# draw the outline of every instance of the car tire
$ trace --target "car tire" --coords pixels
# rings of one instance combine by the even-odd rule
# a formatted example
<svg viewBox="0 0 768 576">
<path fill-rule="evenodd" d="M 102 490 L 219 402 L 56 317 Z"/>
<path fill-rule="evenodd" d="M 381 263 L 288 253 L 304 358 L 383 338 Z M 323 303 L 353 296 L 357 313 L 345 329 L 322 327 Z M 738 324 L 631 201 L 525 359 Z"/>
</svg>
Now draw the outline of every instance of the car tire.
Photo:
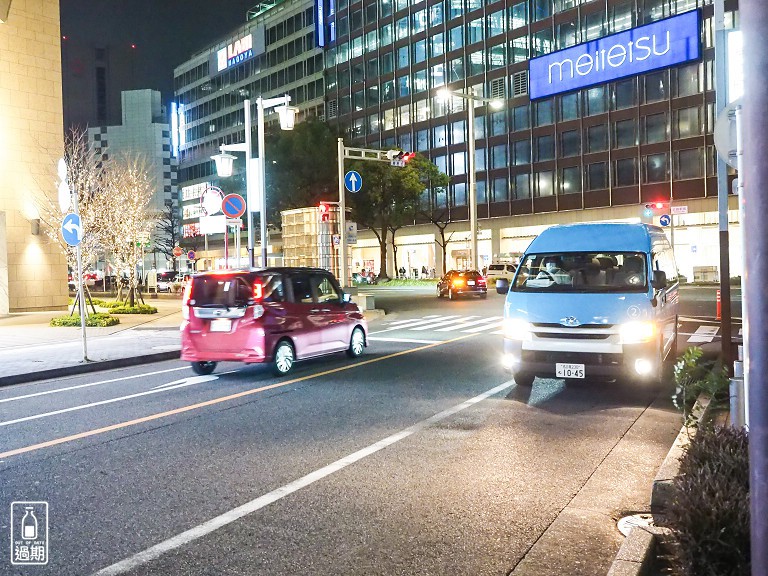
<svg viewBox="0 0 768 576">
<path fill-rule="evenodd" d="M 534 381 L 535 375 L 531 373 L 527 372 L 519 372 L 515 373 L 513 377 L 516 384 L 521 387 L 531 387 Z"/>
<path fill-rule="evenodd" d="M 358 326 L 353 329 L 350 339 L 350 345 L 346 352 L 349 357 L 354 358 L 361 356 L 363 354 L 365 347 L 365 335 L 363 329 Z"/>
<path fill-rule="evenodd" d="M 487 299 L 487 292 L 485 293 L 481 293 L 480 296 L 481 299 Z"/>
<path fill-rule="evenodd" d="M 209 361 L 197 361 L 191 363 L 191 367 L 194 373 L 198 375 L 208 375 L 212 373 L 215 369 L 217 365 L 217 362 Z"/>
<path fill-rule="evenodd" d="M 295 361 L 295 353 L 293 345 L 287 340 L 282 340 L 276 345 L 273 357 L 272 370 L 275 375 L 280 376 L 288 374 L 291 370 Z"/>
<path fill-rule="evenodd" d="M 437 288 L 436 293 L 437 291 L 437 298 L 442 298 L 443 296 L 442 292 L 438 284 Z"/>
<path fill-rule="evenodd" d="M 449 287 L 448 294 L 448 299 L 451 300 L 455 300 L 456 298 L 452 289 L 450 288 Z"/>
</svg>

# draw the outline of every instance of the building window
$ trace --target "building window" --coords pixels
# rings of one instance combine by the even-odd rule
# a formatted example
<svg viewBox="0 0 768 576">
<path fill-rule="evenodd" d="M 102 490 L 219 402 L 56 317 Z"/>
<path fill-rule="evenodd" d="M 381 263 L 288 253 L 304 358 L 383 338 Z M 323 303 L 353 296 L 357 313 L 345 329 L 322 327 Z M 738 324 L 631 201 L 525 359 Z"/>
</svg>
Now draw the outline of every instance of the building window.
<svg viewBox="0 0 768 576">
<path fill-rule="evenodd" d="M 532 0 L 532 20 L 535 22 L 551 16 L 551 0 Z"/>
<path fill-rule="evenodd" d="M 593 115 L 603 113 L 607 111 L 606 102 L 605 86 L 598 86 L 584 90 L 585 102 L 586 115 Z"/>
<path fill-rule="evenodd" d="M 643 143 L 648 144 L 666 141 L 668 132 L 667 123 L 667 113 L 660 113 L 643 117 L 644 133 Z"/>
<path fill-rule="evenodd" d="M 460 57 L 450 60 L 449 64 L 450 76 L 450 81 L 462 80 L 465 76 L 465 72 L 464 63 L 463 57 Z"/>
<path fill-rule="evenodd" d="M 528 22 L 527 0 L 513 5 L 509 10 L 510 26 L 512 30 L 526 26 Z"/>
<path fill-rule="evenodd" d="M 463 119 L 452 123 L 451 128 L 451 144 L 457 144 L 464 143 L 465 139 L 465 133 L 466 123 Z"/>
<path fill-rule="evenodd" d="M 544 135 L 536 138 L 536 161 L 545 161 L 554 159 L 554 135 Z"/>
<path fill-rule="evenodd" d="M 435 5 L 429 7 L 429 24 L 431 28 L 433 28 L 442 25 L 444 21 L 444 10 L 442 2 Z"/>
<path fill-rule="evenodd" d="M 619 121 L 614 124 L 614 147 L 616 148 L 629 147 L 637 145 L 636 136 L 636 129 L 637 123 L 633 118 L 628 120 Z"/>
<path fill-rule="evenodd" d="M 429 141 L 428 130 L 420 130 L 416 132 L 416 151 L 425 151 L 429 149 Z"/>
<path fill-rule="evenodd" d="M 400 19 L 396 21 L 396 37 L 399 41 L 399 39 L 407 38 L 409 34 L 409 21 L 408 17 Z"/>
<path fill-rule="evenodd" d="M 535 173 L 536 187 L 536 197 L 542 197 L 554 195 L 554 175 L 553 171 L 544 171 Z"/>
<path fill-rule="evenodd" d="M 494 178 L 492 181 L 493 187 L 492 192 L 492 196 L 491 201 L 494 202 L 509 201 L 509 187 L 507 177 L 501 178 Z"/>
<path fill-rule="evenodd" d="M 577 166 L 569 167 L 562 168 L 560 172 L 561 176 L 559 184 L 559 193 L 564 194 L 581 193 L 582 189 L 581 178 L 581 169 Z"/>
<path fill-rule="evenodd" d="M 435 147 L 443 147 L 447 145 L 446 132 L 446 125 L 438 125 L 433 128 L 433 143 Z"/>
<path fill-rule="evenodd" d="M 604 124 L 597 125 L 588 127 L 587 132 L 587 151 L 591 153 L 604 151 L 608 149 L 607 126 Z"/>
<path fill-rule="evenodd" d="M 613 94 L 613 109 L 617 110 L 631 107 L 637 105 L 637 99 L 636 80 L 633 78 L 618 82 L 614 85 Z"/>
<path fill-rule="evenodd" d="M 526 139 L 527 140 L 520 140 L 512 142 L 512 156 L 511 160 L 513 165 L 526 165 L 531 163 L 531 147 L 530 140 Z"/>
<path fill-rule="evenodd" d="M 637 184 L 637 166 L 636 157 L 621 159 L 616 161 L 614 165 L 614 186 L 631 186 Z"/>
<path fill-rule="evenodd" d="M 582 16 L 582 41 L 587 41 L 599 38 L 605 35 L 605 14 L 603 10 L 598 10 Z"/>
<path fill-rule="evenodd" d="M 487 16 L 487 33 L 489 37 L 504 34 L 506 28 L 504 10 L 500 10 Z"/>
<path fill-rule="evenodd" d="M 453 206 L 465 206 L 467 203 L 467 189 L 465 183 L 458 183 L 453 185 Z"/>
<path fill-rule="evenodd" d="M 422 9 L 412 14 L 412 34 L 416 34 L 422 32 L 426 29 L 426 10 Z"/>
<path fill-rule="evenodd" d="M 530 198 L 530 175 L 526 173 L 514 175 L 514 199 L 523 199 Z"/>
<path fill-rule="evenodd" d="M 569 21 L 562 23 L 556 25 L 557 31 L 557 46 L 559 50 L 577 44 L 577 27 L 575 21 Z"/>
<path fill-rule="evenodd" d="M 427 57 L 426 40 L 422 40 L 417 42 L 413 44 L 413 59 L 414 63 L 419 63 L 425 61 Z"/>
<path fill-rule="evenodd" d="M 607 188 L 607 162 L 598 162 L 587 165 L 587 190 L 598 190 Z"/>
<path fill-rule="evenodd" d="M 559 97 L 560 107 L 560 120 L 565 121 L 577 119 L 580 117 L 578 93 L 571 93 Z"/>
<path fill-rule="evenodd" d="M 441 32 L 430 37 L 430 54 L 432 58 L 440 56 L 445 53 L 445 48 L 444 33 Z"/>
<path fill-rule="evenodd" d="M 704 160 L 702 148 L 695 148 L 691 149 L 686 149 L 675 151 L 674 176 L 676 180 L 699 178 L 703 177 L 703 170 Z"/>
<path fill-rule="evenodd" d="M 530 128 L 529 111 L 529 105 L 524 105 L 517 106 L 513 108 L 513 130 L 516 131 L 522 130 Z"/>
<path fill-rule="evenodd" d="M 686 108 L 673 111 L 674 125 L 674 136 L 677 138 L 682 138 L 701 135 L 702 129 L 700 114 L 700 109 L 697 105 L 693 107 Z"/>
<path fill-rule="evenodd" d="M 450 20 L 461 16 L 463 12 L 463 8 L 464 0 L 448 0 L 448 19 Z"/>
<path fill-rule="evenodd" d="M 553 123 L 553 99 L 548 99 L 542 101 L 536 102 L 535 106 L 536 114 L 536 126 L 541 126 L 548 125 Z"/>
<path fill-rule="evenodd" d="M 659 101 L 666 99 L 669 95 L 669 80 L 668 71 L 663 71 L 647 74 L 644 79 L 645 93 L 645 102 L 647 103 Z"/>
<path fill-rule="evenodd" d="M 507 133 L 506 113 L 505 109 L 500 111 L 494 112 L 489 116 L 492 136 L 503 135 Z"/>
<path fill-rule="evenodd" d="M 491 147 L 491 169 L 498 169 L 507 167 L 509 163 L 509 158 L 508 149 L 506 144 L 502 144 Z"/>
<path fill-rule="evenodd" d="M 407 45 L 397 49 L 397 68 L 400 69 L 409 67 L 410 61 L 409 46 Z"/>
<path fill-rule="evenodd" d="M 676 69 L 677 84 L 676 89 L 676 96 L 681 97 L 695 95 L 703 91 L 703 86 L 700 77 L 700 69 L 701 67 L 699 63 L 683 66 Z"/>
<path fill-rule="evenodd" d="M 474 165 L 475 172 L 482 172 L 487 170 L 486 161 L 486 148 L 477 148 L 475 151 L 475 167 Z"/>
<path fill-rule="evenodd" d="M 510 51 L 509 59 L 511 63 L 517 63 L 526 61 L 529 57 L 529 47 L 528 36 L 523 36 L 521 37 L 515 38 L 509 43 Z"/>
<path fill-rule="evenodd" d="M 580 143 L 581 133 L 579 130 L 568 130 L 570 131 L 565 131 L 560 134 L 560 145 L 561 151 L 560 156 L 565 157 L 578 156 L 581 152 L 581 141 Z"/>
<path fill-rule="evenodd" d="M 452 175 L 462 175 L 466 174 L 466 156 L 464 152 L 457 152 L 452 154 Z"/>
<path fill-rule="evenodd" d="M 539 56 L 544 55 L 554 50 L 553 34 L 551 28 L 546 28 L 532 34 L 532 56 Z"/>
<path fill-rule="evenodd" d="M 467 24 L 467 43 L 471 44 L 483 41 L 484 36 L 484 18 L 480 17 L 471 21 Z"/>
<path fill-rule="evenodd" d="M 668 159 L 668 154 L 666 153 L 647 155 L 643 158 L 644 168 L 644 183 L 650 183 L 663 182 L 669 180 Z"/>
<path fill-rule="evenodd" d="M 448 50 L 455 50 L 460 49 L 463 45 L 463 26 L 457 26 L 448 30 Z"/>
<path fill-rule="evenodd" d="M 476 198 L 478 203 L 482 204 L 487 203 L 488 199 L 487 200 L 486 181 L 484 180 L 476 180 Z"/>
</svg>

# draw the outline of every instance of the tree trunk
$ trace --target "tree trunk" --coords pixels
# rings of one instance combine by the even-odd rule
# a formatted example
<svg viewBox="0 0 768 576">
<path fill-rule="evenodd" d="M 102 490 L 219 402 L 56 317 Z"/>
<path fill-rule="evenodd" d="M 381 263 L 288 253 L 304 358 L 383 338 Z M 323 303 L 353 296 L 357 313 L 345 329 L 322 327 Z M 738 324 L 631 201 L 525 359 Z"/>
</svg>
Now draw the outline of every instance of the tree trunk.
<svg viewBox="0 0 768 576">
<path fill-rule="evenodd" d="M 388 280 L 389 278 L 387 271 L 387 227 L 385 226 L 382 230 L 381 235 L 379 239 L 380 247 L 380 256 L 381 260 L 380 271 L 378 277 L 380 279 Z"/>
<path fill-rule="evenodd" d="M 395 238 L 396 230 L 391 228 L 392 235 L 391 244 L 392 242 L 393 257 L 393 261 L 394 271 L 397 279 L 399 276 L 399 271 L 397 257 L 398 248 L 395 242 Z"/>
<path fill-rule="evenodd" d="M 439 228 L 441 240 L 440 243 L 442 250 L 442 268 L 441 275 L 445 275 L 447 271 L 447 243 L 445 239 L 445 228 Z"/>
</svg>

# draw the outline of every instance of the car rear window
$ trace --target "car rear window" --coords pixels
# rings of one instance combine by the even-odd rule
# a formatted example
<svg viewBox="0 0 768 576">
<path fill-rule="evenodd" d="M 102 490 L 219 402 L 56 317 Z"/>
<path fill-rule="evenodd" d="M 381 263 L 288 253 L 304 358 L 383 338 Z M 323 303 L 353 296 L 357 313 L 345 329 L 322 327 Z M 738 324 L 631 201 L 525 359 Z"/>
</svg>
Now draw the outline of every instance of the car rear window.
<svg viewBox="0 0 768 576">
<path fill-rule="evenodd" d="M 253 284 L 258 281 L 262 286 L 261 293 L 263 302 L 279 302 L 284 300 L 284 290 L 281 276 L 277 274 L 262 274 L 251 276 L 240 274 L 219 274 L 194 277 L 193 281 L 191 305 L 201 307 L 244 307 L 254 296 Z"/>
<path fill-rule="evenodd" d="M 505 266 L 496 264 L 496 265 L 493 264 L 488 267 L 488 270 L 498 271 L 499 270 L 503 270 Z"/>
</svg>

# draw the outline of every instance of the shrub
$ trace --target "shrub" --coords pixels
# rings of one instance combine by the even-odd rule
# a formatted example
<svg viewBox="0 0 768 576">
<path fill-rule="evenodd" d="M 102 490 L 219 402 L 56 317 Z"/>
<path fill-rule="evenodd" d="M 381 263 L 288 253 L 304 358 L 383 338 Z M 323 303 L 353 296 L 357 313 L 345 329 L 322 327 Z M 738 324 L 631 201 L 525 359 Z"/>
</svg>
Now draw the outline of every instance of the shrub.
<svg viewBox="0 0 768 576">
<path fill-rule="evenodd" d="M 681 411 L 686 419 L 686 424 L 690 424 L 690 410 L 700 394 L 707 394 L 715 404 L 727 402 L 729 394 L 729 380 L 726 368 L 714 360 L 702 360 L 703 352 L 700 347 L 692 347 L 687 349 L 683 355 L 679 357 L 674 367 L 674 379 L 676 386 L 675 392 L 672 397 L 673 402 L 677 409 Z"/>
<path fill-rule="evenodd" d="M 666 521 L 678 541 L 672 560 L 682 576 L 750 576 L 750 541 L 748 435 L 745 430 L 727 427 L 702 426 L 689 445 L 681 461 L 681 473 L 674 482 L 672 500 Z"/>
<path fill-rule="evenodd" d="M 110 306 L 110 313 L 115 314 L 153 314 L 157 313 L 157 308 L 149 305 L 143 304 L 136 305 L 132 307 L 125 303 L 118 303 L 120 306 Z"/>
<path fill-rule="evenodd" d="M 86 317 L 86 327 L 106 327 L 116 325 L 120 323 L 119 318 L 114 317 L 106 313 L 98 313 L 94 314 L 91 314 Z M 50 322 L 50 326 L 81 327 L 81 320 L 79 315 L 53 317 Z"/>
</svg>

